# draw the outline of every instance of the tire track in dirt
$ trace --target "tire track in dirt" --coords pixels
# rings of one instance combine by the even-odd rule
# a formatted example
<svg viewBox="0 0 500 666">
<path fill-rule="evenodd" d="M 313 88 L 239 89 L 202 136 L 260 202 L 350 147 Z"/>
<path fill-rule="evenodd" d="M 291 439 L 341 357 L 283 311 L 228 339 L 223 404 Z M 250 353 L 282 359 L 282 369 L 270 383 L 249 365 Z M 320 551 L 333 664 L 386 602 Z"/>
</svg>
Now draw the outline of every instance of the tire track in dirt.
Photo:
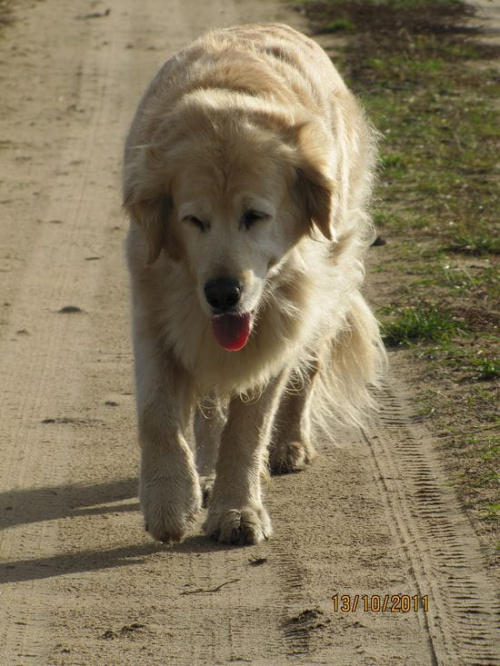
<svg viewBox="0 0 500 666">
<path fill-rule="evenodd" d="M 403 387 L 394 380 L 381 395 L 380 427 L 373 431 L 364 431 L 363 435 L 369 447 L 381 492 L 395 537 L 402 544 L 411 567 L 418 595 L 429 595 L 429 611 L 423 615 L 428 632 L 434 664 L 467 664 L 480 666 L 499 663 L 498 632 L 500 625 L 500 604 L 487 577 L 477 540 L 465 515 L 459 509 L 454 495 L 441 468 L 428 431 L 411 414 Z"/>
</svg>

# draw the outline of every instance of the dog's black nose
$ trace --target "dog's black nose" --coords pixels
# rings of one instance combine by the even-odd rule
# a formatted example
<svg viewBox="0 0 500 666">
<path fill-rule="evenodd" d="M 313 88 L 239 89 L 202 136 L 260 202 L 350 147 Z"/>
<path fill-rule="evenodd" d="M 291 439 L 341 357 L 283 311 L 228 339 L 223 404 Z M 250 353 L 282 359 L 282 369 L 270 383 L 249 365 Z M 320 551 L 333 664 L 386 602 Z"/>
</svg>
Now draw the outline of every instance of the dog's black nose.
<svg viewBox="0 0 500 666">
<path fill-rule="evenodd" d="M 220 313 L 223 313 L 232 310 L 237 304 L 240 298 L 242 290 L 242 284 L 238 280 L 230 278 L 217 278 L 206 283 L 204 289 L 205 296 L 207 301 L 212 308 Z"/>
</svg>

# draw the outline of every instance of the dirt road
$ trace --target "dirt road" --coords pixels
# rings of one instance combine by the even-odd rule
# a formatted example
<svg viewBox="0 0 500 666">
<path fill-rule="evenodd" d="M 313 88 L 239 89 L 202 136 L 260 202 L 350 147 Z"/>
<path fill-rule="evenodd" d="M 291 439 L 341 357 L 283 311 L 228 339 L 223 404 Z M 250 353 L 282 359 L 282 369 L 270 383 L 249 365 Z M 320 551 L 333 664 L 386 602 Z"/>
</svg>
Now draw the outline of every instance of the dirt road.
<svg viewBox="0 0 500 666">
<path fill-rule="evenodd" d="M 209 27 L 251 20 L 298 20 L 268 2 L 235 0 L 164 2 L 157 0 L 96 2 L 48 0 L 17 3 L 16 20 L 0 43 L 0 528 L 0 665 L 258 664 L 413 665 L 500 664 L 500 652 L 495 640 L 498 606 L 475 538 L 438 466 L 428 434 L 406 411 L 403 387 L 392 378 L 382 396 L 381 422 L 358 432 L 336 433 L 337 445 L 326 442 L 316 463 L 305 473 L 273 480 L 266 495 L 276 534 L 266 545 L 239 549 L 214 545 L 197 529 L 184 543 L 171 549 L 153 543 L 144 532 L 136 496 L 138 456 L 132 388 L 127 278 L 122 254 L 126 223 L 120 211 L 119 186 L 121 147 L 133 110 L 146 83 L 167 56 Z"/>
</svg>

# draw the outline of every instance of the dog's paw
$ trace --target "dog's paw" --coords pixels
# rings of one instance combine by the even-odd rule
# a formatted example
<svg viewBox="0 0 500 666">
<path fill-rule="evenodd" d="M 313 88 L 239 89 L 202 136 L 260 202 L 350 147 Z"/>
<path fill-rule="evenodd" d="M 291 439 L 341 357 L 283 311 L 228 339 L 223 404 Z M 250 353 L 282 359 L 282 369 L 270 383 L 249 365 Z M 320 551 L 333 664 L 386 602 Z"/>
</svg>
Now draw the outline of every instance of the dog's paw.
<svg viewBox="0 0 500 666">
<path fill-rule="evenodd" d="M 219 542 L 234 545 L 254 545 L 268 539 L 272 532 L 270 519 L 264 507 L 255 503 L 239 509 L 232 509 L 224 507 L 213 510 L 209 510 L 209 514 L 204 525 L 204 532 Z"/>
<path fill-rule="evenodd" d="M 200 483 L 202 494 L 202 504 L 203 508 L 207 508 L 210 502 L 211 497 L 215 480 L 215 476 L 204 476 L 200 478 Z"/>
<path fill-rule="evenodd" d="M 158 477 L 151 480 L 143 479 L 141 483 L 141 505 L 145 521 L 145 528 L 154 539 L 169 544 L 182 541 L 187 531 L 201 509 L 202 501 L 201 492 L 197 478 L 194 484 L 191 479 L 186 480 L 185 484 L 170 478 Z"/>
<path fill-rule="evenodd" d="M 297 441 L 293 441 L 285 444 L 272 444 L 269 454 L 269 466 L 270 470 L 273 475 L 279 475 L 298 472 L 304 469 L 311 461 L 315 455 L 315 451 L 311 445 L 306 446 L 301 442 Z"/>
</svg>

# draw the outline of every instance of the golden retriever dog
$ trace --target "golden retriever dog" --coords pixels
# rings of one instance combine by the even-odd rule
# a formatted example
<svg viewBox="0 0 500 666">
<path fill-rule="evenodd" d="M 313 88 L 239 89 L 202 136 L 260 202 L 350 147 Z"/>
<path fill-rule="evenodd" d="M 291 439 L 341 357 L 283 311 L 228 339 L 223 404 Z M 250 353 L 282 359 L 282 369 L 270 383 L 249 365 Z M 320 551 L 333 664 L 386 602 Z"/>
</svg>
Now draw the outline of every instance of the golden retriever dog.
<svg viewBox="0 0 500 666">
<path fill-rule="evenodd" d="M 141 459 L 140 498 L 147 531 L 162 542 L 181 541 L 208 497 L 205 532 L 222 543 L 255 544 L 271 536 L 271 522 L 262 501 L 261 480 L 266 469 L 280 473 L 299 471 L 313 459 L 312 426 L 323 417 L 332 427 L 330 413 L 343 422 L 355 422 L 370 403 L 370 384 L 375 383 L 384 359 L 378 326 L 360 291 L 363 275 L 362 256 L 373 235 L 366 207 L 370 194 L 375 157 L 375 137 L 360 108 L 323 50 L 314 42 L 285 25 L 239 26 L 208 33 L 169 60 L 152 82 L 138 108 L 125 146 L 124 205 L 131 222 L 126 248 L 132 285 L 136 391 Z"/>
</svg>

